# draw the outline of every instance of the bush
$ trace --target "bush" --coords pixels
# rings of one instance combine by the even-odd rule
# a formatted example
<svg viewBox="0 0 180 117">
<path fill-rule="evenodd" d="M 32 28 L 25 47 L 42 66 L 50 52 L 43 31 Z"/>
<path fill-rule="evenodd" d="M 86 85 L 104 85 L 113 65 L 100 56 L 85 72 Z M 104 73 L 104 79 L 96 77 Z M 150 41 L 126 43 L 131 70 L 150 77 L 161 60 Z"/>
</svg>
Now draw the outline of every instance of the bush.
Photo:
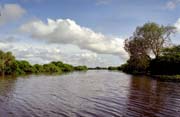
<svg viewBox="0 0 180 117">
<path fill-rule="evenodd" d="M 88 70 L 89 69 L 85 66 L 77 66 L 73 68 L 78 71 Z"/>
<path fill-rule="evenodd" d="M 167 56 L 162 56 L 158 58 L 151 61 L 149 71 L 150 69 L 151 74 L 156 74 L 161 75 L 159 74 L 173 75 L 180 74 L 180 56 L 173 56 L 165 55 Z"/>
<path fill-rule="evenodd" d="M 32 66 L 28 61 L 23 60 L 21 61 L 17 61 L 18 67 L 20 69 L 26 73 L 34 73 L 34 70 Z"/>
<path fill-rule="evenodd" d="M 120 67 L 116 67 L 110 66 L 109 65 L 108 70 L 120 70 Z"/>
<path fill-rule="evenodd" d="M 131 58 L 127 61 L 127 63 L 122 65 L 119 69 L 120 69 L 125 72 L 127 73 L 138 74 L 144 74 L 148 72 L 149 68 L 149 67 L 151 60 L 148 56 L 143 56 L 145 57 L 141 57 L 141 59 L 137 59 Z"/>
<path fill-rule="evenodd" d="M 51 73 L 62 73 L 62 70 L 57 66 L 51 63 L 49 64 L 44 64 L 43 66 L 44 72 Z"/>
<path fill-rule="evenodd" d="M 35 73 L 40 73 L 44 72 L 44 69 L 42 65 L 36 64 L 33 66 L 34 72 Z"/>
</svg>

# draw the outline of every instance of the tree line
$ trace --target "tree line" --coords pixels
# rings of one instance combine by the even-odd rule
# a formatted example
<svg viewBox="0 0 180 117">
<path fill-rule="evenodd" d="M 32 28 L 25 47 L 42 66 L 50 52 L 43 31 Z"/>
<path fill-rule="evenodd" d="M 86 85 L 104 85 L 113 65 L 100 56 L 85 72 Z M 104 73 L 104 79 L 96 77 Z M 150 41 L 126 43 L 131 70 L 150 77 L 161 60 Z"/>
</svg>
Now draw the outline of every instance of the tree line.
<svg viewBox="0 0 180 117">
<path fill-rule="evenodd" d="M 86 70 L 89 69 L 85 66 L 73 66 L 69 64 L 66 64 L 60 61 L 54 62 L 56 61 L 51 62 L 47 64 L 40 65 L 40 64 L 31 65 L 28 61 L 22 60 L 16 60 L 15 56 L 10 52 L 4 52 L 0 50 L 0 75 L 4 76 L 5 75 L 22 75 L 36 73 L 36 74 L 45 73 L 55 73 L 60 74 L 65 72 L 78 71 Z"/>
</svg>

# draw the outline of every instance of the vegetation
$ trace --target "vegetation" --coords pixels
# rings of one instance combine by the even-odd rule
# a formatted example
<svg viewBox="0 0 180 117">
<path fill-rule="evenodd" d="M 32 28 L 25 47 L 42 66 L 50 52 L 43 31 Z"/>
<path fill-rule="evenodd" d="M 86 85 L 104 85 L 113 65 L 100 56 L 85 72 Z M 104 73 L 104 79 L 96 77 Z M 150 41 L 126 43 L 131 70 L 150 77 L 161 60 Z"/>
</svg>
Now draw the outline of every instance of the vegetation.
<svg viewBox="0 0 180 117">
<path fill-rule="evenodd" d="M 180 75 L 152 75 L 153 77 L 161 81 L 173 81 L 180 82 Z"/>
<path fill-rule="evenodd" d="M 87 67 L 85 66 L 75 66 L 75 67 L 71 65 L 67 64 L 64 63 L 60 61 L 54 62 L 48 63 L 50 64 L 38 65 L 40 64 L 31 65 L 28 61 L 22 60 L 16 60 L 14 56 L 13 56 L 11 52 L 6 52 L 0 51 L 0 74 L 3 75 L 22 75 L 36 73 L 36 74 L 45 73 L 53 73 L 60 74 L 64 72 L 70 72 L 75 70 L 80 71 L 87 70 Z"/>
<path fill-rule="evenodd" d="M 159 57 L 152 60 L 150 65 L 149 69 L 151 72 L 151 74 L 157 74 L 155 75 L 159 74 L 158 75 L 162 74 L 167 75 L 175 75 L 180 74 L 180 46 L 174 46 L 172 47 L 163 49 L 162 51 L 162 55 Z"/>
<path fill-rule="evenodd" d="M 74 69 L 78 71 L 87 70 L 89 69 L 85 66 L 75 66 Z"/>
<path fill-rule="evenodd" d="M 90 70 L 107 70 L 109 68 L 103 67 L 96 67 L 92 68 L 87 68 Z"/>
<path fill-rule="evenodd" d="M 16 66 L 15 58 L 12 54 L 11 52 L 6 52 L 0 51 L 0 71 L 1 75 L 9 74 L 14 73 Z"/>
<path fill-rule="evenodd" d="M 121 66 L 115 66 L 117 67 L 113 66 L 109 66 L 108 69 L 109 70 L 121 70 Z"/>
<path fill-rule="evenodd" d="M 128 39 L 125 40 L 125 45 L 124 47 L 125 49 L 128 53 L 130 57 L 126 64 L 125 64 L 121 67 L 123 71 L 130 73 L 139 74 L 144 74 L 150 72 L 149 69 L 152 64 L 152 57 L 151 59 L 152 54 L 155 58 L 155 59 L 159 59 L 161 55 L 161 50 L 170 42 L 170 38 L 171 34 L 175 33 L 175 28 L 171 26 L 161 26 L 155 23 L 146 23 L 141 27 L 137 27 L 135 31 L 132 36 Z"/>
<path fill-rule="evenodd" d="M 155 76 L 162 79 L 180 79 L 179 75 L 180 73 L 180 45 L 178 46 L 170 46 L 170 38 L 171 34 L 175 33 L 175 28 L 171 26 L 167 26 L 159 25 L 155 23 L 147 23 L 140 27 L 137 27 L 135 31 L 131 37 L 125 40 L 124 48 L 129 55 L 129 59 L 126 64 L 124 64 L 120 66 L 115 67 L 111 66 L 107 68 L 103 67 L 88 68 L 85 66 L 74 66 L 67 64 L 64 63 L 60 61 L 54 61 L 48 64 L 40 65 L 38 64 L 32 65 L 27 61 L 21 60 L 16 60 L 14 56 L 13 56 L 11 52 L 6 52 L 0 51 L 0 74 L 3 75 L 16 75 L 36 73 L 36 74 L 43 73 L 56 73 L 60 74 L 64 72 L 78 71 L 87 70 L 102 70 L 106 69 L 111 70 L 121 70 L 128 73 L 135 74 L 146 74 Z"/>
</svg>

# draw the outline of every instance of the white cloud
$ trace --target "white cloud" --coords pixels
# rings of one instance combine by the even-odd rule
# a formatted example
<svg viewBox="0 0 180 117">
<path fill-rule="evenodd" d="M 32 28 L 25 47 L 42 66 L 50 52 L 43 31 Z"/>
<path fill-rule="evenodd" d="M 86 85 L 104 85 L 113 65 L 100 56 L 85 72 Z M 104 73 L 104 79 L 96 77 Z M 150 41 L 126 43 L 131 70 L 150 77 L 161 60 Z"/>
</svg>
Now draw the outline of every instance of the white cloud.
<svg viewBox="0 0 180 117">
<path fill-rule="evenodd" d="M 166 8 L 170 9 L 171 10 L 175 9 L 180 3 L 180 0 L 171 0 L 166 3 Z"/>
<path fill-rule="evenodd" d="M 0 25 L 7 23 L 11 21 L 13 21 L 19 19 L 24 13 L 25 15 L 26 10 L 22 8 L 22 7 L 17 4 L 5 4 L 2 6 L 0 6 L 0 10 L 1 14 L 0 19 Z"/>
<path fill-rule="evenodd" d="M 72 46 L 67 45 L 65 46 L 60 46 L 56 44 L 49 45 L 47 44 L 32 44 L 28 42 L 18 41 L 20 40 L 16 41 L 16 37 L 8 37 L 4 38 L 0 38 L 0 46 L 3 51 L 10 51 L 15 55 L 18 60 L 26 60 L 33 64 L 39 63 L 40 64 L 48 63 L 52 61 L 61 61 L 74 65 L 86 65 L 92 67 L 99 66 L 103 66 L 116 65 L 121 63 L 117 60 L 116 62 L 112 61 L 113 57 L 109 59 L 110 58 L 105 57 L 90 51 L 80 50 L 78 50 Z M 13 41 L 8 43 L 6 42 L 9 40 L 15 40 Z M 75 51 L 68 50 L 68 48 L 72 49 Z"/>
<path fill-rule="evenodd" d="M 177 29 L 178 32 L 180 32 L 180 17 L 174 25 Z"/>
<path fill-rule="evenodd" d="M 104 35 L 101 33 L 97 33 L 90 29 L 79 25 L 74 21 L 69 19 L 64 19 L 66 20 L 60 19 L 56 20 L 48 19 L 47 23 L 42 22 L 44 21 L 38 20 L 29 22 L 21 26 L 20 29 L 21 32 L 29 34 L 34 38 L 44 40 L 49 43 L 69 44 L 72 44 L 77 46 L 82 49 L 89 50 L 96 53 L 101 54 L 110 54 L 117 55 L 121 57 L 123 57 L 127 55 L 123 48 L 124 44 L 123 45 L 124 40 L 120 38 L 115 37 L 111 37 Z"/>
</svg>

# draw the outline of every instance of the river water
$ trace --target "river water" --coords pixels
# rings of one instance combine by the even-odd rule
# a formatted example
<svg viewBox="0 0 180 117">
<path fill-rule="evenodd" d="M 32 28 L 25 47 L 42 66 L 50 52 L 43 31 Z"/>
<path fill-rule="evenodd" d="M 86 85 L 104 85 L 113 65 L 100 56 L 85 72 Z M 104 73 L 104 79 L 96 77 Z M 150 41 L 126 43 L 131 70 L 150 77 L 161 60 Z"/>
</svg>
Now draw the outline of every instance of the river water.
<svg viewBox="0 0 180 117">
<path fill-rule="evenodd" d="M 99 71 L 95 71 L 79 72 L 75 72 L 58 76 L 34 75 L 27 76 L 15 78 L 0 78 L 0 117 L 130 117 L 128 116 L 137 117 L 145 117 L 143 116 L 152 117 L 180 117 L 180 83 L 164 82 L 157 81 L 147 77 L 143 76 L 132 76 L 121 72 Z"/>
</svg>

